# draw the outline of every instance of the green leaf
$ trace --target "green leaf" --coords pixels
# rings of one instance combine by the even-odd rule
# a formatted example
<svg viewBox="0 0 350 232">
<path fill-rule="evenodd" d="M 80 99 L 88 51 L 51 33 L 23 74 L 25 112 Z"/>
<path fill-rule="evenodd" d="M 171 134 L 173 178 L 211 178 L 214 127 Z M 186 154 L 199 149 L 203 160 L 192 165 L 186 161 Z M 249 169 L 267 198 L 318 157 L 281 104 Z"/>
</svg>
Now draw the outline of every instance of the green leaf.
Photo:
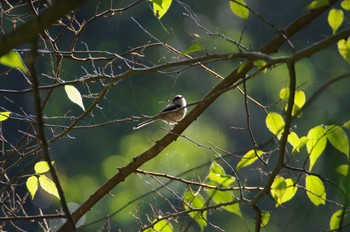
<svg viewBox="0 0 350 232">
<path fill-rule="evenodd" d="M 292 116 L 294 116 L 298 114 L 298 117 L 302 116 L 300 111 L 301 109 L 304 105 L 306 101 L 306 97 L 304 92 L 302 91 L 295 91 L 294 102 L 293 108 L 292 111 Z M 285 89 L 280 90 L 283 91 L 282 93 L 280 92 L 280 98 L 284 97 L 283 101 L 284 100 L 288 100 L 289 96 L 289 89 L 287 90 L 283 90 L 288 88 L 283 88 Z M 286 104 L 285 109 L 286 112 L 287 110 L 288 104 Z"/>
<path fill-rule="evenodd" d="M 40 161 L 36 163 L 34 167 L 35 173 L 37 174 L 41 174 L 49 171 L 49 166 L 47 162 L 45 161 Z M 52 164 L 54 163 L 53 161 Z"/>
<path fill-rule="evenodd" d="M 342 153 L 346 155 L 349 160 L 349 141 L 347 136 L 345 132 L 341 127 L 334 125 L 328 125 L 330 126 L 326 126 L 327 136 L 328 141 L 332 144 L 332 146 Z"/>
<path fill-rule="evenodd" d="M 26 186 L 32 198 L 33 200 L 35 195 L 35 194 L 38 189 L 38 179 L 37 177 L 33 175 L 28 178 L 26 182 Z"/>
<path fill-rule="evenodd" d="M 341 209 L 339 210 L 338 210 L 332 214 L 329 224 L 331 232 L 332 231 L 337 231 L 339 229 L 341 218 L 341 214 L 342 216 L 343 210 Z"/>
<path fill-rule="evenodd" d="M 341 7 L 345 10 L 350 11 L 350 0 L 343 0 L 341 3 Z"/>
<path fill-rule="evenodd" d="M 345 40 L 343 39 L 339 41 L 337 45 L 338 45 L 338 50 L 341 56 L 349 63 L 350 63 L 350 40 Z"/>
<path fill-rule="evenodd" d="M 225 191 L 221 191 L 212 189 L 209 189 L 207 190 L 212 200 L 217 204 L 229 202 L 231 202 L 234 200 L 234 196 L 230 193 L 232 192 Z M 235 214 L 242 218 L 242 214 L 238 203 L 237 203 L 221 207 L 227 211 Z"/>
<path fill-rule="evenodd" d="M 297 187 L 296 187 L 294 182 L 291 178 L 285 179 L 284 178 L 280 176 L 276 176 L 272 185 L 271 186 L 271 193 L 272 197 L 276 200 L 276 207 L 277 207 L 290 200 L 294 197 L 297 191 Z"/>
<path fill-rule="evenodd" d="M 278 139 L 280 139 L 282 135 L 285 124 L 283 117 L 279 114 L 275 112 L 271 112 L 267 115 L 266 119 L 266 123 L 267 127 L 273 134 L 277 136 Z"/>
<path fill-rule="evenodd" d="M 341 165 L 336 168 L 336 172 L 337 172 L 344 176 L 347 176 L 349 171 L 349 165 L 345 164 Z"/>
<path fill-rule="evenodd" d="M 266 153 L 260 150 L 256 150 L 252 149 L 253 150 L 248 151 L 241 159 L 237 165 L 236 167 L 236 171 L 238 171 L 242 168 L 251 165 L 253 163 L 260 157 L 264 154 Z"/>
<path fill-rule="evenodd" d="M 311 171 L 315 163 L 325 149 L 327 141 L 327 137 L 325 135 L 325 129 L 321 125 L 313 128 L 308 132 L 307 137 L 308 139 L 306 145 L 309 156 L 310 162 L 309 171 Z"/>
<path fill-rule="evenodd" d="M 12 112 L 7 112 L 9 111 L 5 112 L 0 112 L 0 122 L 3 121 L 7 120 L 9 117 L 11 113 Z"/>
<path fill-rule="evenodd" d="M 249 16 L 249 11 L 247 7 L 246 6 L 245 8 L 246 4 L 244 0 L 231 0 L 230 3 L 230 7 L 232 12 L 238 16 L 244 19 L 247 19 Z"/>
<path fill-rule="evenodd" d="M 202 51 L 204 50 L 204 48 L 201 43 L 195 43 L 190 46 L 184 51 L 179 54 L 181 56 L 192 53 Z"/>
<path fill-rule="evenodd" d="M 339 9 L 332 9 L 329 11 L 328 18 L 328 22 L 331 28 L 332 28 L 333 34 L 335 34 L 339 27 L 342 25 L 344 18 L 343 10 Z"/>
<path fill-rule="evenodd" d="M 241 64 L 240 65 L 238 68 L 237 73 L 241 73 L 249 63 L 248 61 L 245 61 Z"/>
<path fill-rule="evenodd" d="M 82 99 L 82 97 L 79 91 L 72 85 L 65 85 L 65 90 L 69 99 L 74 103 L 78 105 L 85 111 L 85 108 Z"/>
<path fill-rule="evenodd" d="M 300 110 L 303 107 L 306 101 L 306 97 L 304 92 L 302 91 L 296 91 L 295 94 L 294 103 Z M 294 115 L 297 113 L 296 111 Z"/>
<path fill-rule="evenodd" d="M 345 122 L 342 126 L 343 127 L 347 129 L 350 129 L 350 121 Z"/>
<path fill-rule="evenodd" d="M 233 176 L 229 175 L 226 174 L 224 170 L 217 162 L 213 161 L 210 167 L 210 171 L 207 178 L 216 183 L 216 186 L 221 186 L 230 187 L 231 184 L 234 183 L 235 179 Z"/>
<path fill-rule="evenodd" d="M 44 175 L 40 175 L 39 178 L 39 183 L 42 189 L 48 193 L 60 199 L 55 183 Z"/>
<path fill-rule="evenodd" d="M 18 52 L 14 50 L 11 50 L 11 51 L 4 55 L 5 56 L 0 57 L 0 64 L 2 64 L 11 68 L 15 68 L 20 69 L 23 73 L 28 74 L 29 72 L 22 59 Z"/>
<path fill-rule="evenodd" d="M 294 180 L 290 178 L 286 179 L 285 180 L 286 186 L 286 190 L 283 195 L 281 201 L 282 202 L 279 202 L 280 205 L 286 202 L 291 200 L 295 195 L 298 189 L 296 185 L 295 184 Z"/>
<path fill-rule="evenodd" d="M 194 194 L 191 189 L 187 189 L 183 197 L 184 201 L 184 206 L 185 210 L 194 209 L 201 209 L 206 206 L 205 205 L 205 201 L 204 199 L 198 192 Z M 197 222 L 201 229 L 202 232 L 205 226 L 207 226 L 207 213 L 206 211 L 202 212 L 198 211 L 192 211 L 194 212 L 189 212 L 189 216 L 191 217 Z"/>
<path fill-rule="evenodd" d="M 155 16 L 159 19 L 160 19 L 166 14 L 172 3 L 172 0 L 150 0 L 153 4 L 153 11 Z"/>
<path fill-rule="evenodd" d="M 258 60 L 254 61 L 254 66 L 258 67 L 259 69 L 263 69 L 262 71 L 265 73 L 267 73 L 268 68 L 267 70 L 267 68 L 263 68 L 266 66 L 267 62 L 263 60 Z"/>
<path fill-rule="evenodd" d="M 289 88 L 282 88 L 280 91 L 279 95 L 281 100 L 288 100 L 288 99 L 290 95 Z"/>
<path fill-rule="evenodd" d="M 317 206 L 321 204 L 325 204 L 326 195 L 325 188 L 323 183 L 319 177 L 310 175 L 306 175 L 305 184 L 305 186 L 307 190 L 307 195 L 311 202 Z"/>
<path fill-rule="evenodd" d="M 316 9 L 324 6 L 328 6 L 329 4 L 329 0 L 315 0 L 311 2 L 306 8 L 308 10 Z"/>
<path fill-rule="evenodd" d="M 282 200 L 282 198 L 286 190 L 287 186 L 287 185 L 283 177 L 279 176 L 276 176 L 273 183 L 272 182 L 271 189 L 271 193 L 272 197 L 276 200 L 279 205 Z"/>
<path fill-rule="evenodd" d="M 261 224 L 260 226 L 261 228 L 267 225 L 270 219 L 270 213 L 266 211 L 263 211 L 259 214 L 261 214 Z"/>
<path fill-rule="evenodd" d="M 288 136 L 288 141 L 293 147 L 292 153 L 296 152 L 300 152 L 300 148 L 304 146 L 306 143 L 308 139 L 306 136 L 304 136 L 300 138 L 298 136 L 295 132 L 291 132 Z"/>
<path fill-rule="evenodd" d="M 157 222 L 153 227 L 154 228 L 149 228 L 144 232 L 173 232 L 174 230 L 172 225 L 168 220 L 164 219 Z M 162 218 L 160 215 L 158 219 L 161 219 Z M 152 221 L 155 222 L 157 219 L 156 219 Z"/>
</svg>

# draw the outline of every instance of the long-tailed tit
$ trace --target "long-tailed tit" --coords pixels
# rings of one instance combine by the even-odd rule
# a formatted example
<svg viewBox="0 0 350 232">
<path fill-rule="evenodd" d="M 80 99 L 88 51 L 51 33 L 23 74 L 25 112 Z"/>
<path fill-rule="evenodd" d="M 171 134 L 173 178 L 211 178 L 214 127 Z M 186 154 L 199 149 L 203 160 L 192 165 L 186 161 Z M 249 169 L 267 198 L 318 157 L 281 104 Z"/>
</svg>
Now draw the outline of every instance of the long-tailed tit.
<svg viewBox="0 0 350 232">
<path fill-rule="evenodd" d="M 162 120 L 170 125 L 172 125 L 176 124 L 184 118 L 186 114 L 187 110 L 186 105 L 187 105 L 186 100 L 182 95 L 176 95 L 172 101 L 172 103 L 168 105 L 157 115 L 152 117 L 143 122 L 142 122 L 134 127 L 132 128 L 135 130 L 154 122 L 155 121 L 159 119 Z"/>
</svg>

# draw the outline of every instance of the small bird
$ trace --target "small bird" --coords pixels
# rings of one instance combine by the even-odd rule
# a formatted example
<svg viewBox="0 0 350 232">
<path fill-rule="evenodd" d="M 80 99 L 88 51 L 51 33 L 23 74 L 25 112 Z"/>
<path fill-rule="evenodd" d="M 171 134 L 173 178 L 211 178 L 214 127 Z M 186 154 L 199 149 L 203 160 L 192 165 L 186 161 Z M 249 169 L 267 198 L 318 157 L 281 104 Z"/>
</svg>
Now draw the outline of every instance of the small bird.
<svg viewBox="0 0 350 232">
<path fill-rule="evenodd" d="M 173 98 L 172 103 L 171 103 L 164 108 L 159 114 L 150 118 L 143 122 L 142 122 L 134 127 L 132 129 L 136 130 L 151 123 L 152 123 L 157 120 L 160 119 L 169 124 L 169 125 L 173 125 L 176 124 L 184 118 L 187 112 L 186 104 L 187 106 L 186 99 L 181 95 L 177 95 Z"/>
</svg>

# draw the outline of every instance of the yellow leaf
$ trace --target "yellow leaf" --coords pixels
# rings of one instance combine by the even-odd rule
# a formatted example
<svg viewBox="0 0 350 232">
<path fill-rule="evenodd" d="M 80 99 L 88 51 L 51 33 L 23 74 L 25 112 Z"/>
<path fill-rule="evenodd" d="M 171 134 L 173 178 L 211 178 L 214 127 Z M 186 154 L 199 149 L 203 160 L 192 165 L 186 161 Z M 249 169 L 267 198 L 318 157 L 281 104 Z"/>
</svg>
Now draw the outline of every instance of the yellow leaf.
<svg viewBox="0 0 350 232">
<path fill-rule="evenodd" d="M 11 50 L 11 51 L 1 57 L 0 58 L 0 64 L 13 68 L 15 68 L 19 69 L 26 74 L 29 72 L 22 59 L 18 52 L 14 50 Z"/>
<path fill-rule="evenodd" d="M 344 18 L 343 10 L 339 9 L 331 9 L 328 15 L 328 22 L 331 28 L 332 28 L 333 34 L 335 34 L 338 28 L 342 25 Z"/>
<path fill-rule="evenodd" d="M 74 103 L 78 105 L 85 111 L 85 108 L 82 99 L 82 97 L 79 91 L 72 85 L 65 85 L 65 90 L 69 99 Z"/>
<path fill-rule="evenodd" d="M 327 141 L 327 137 L 325 135 L 325 131 L 322 125 L 313 128 L 308 132 L 307 137 L 308 139 L 306 145 L 309 156 L 310 162 L 309 167 L 309 171 L 311 171 L 315 163 L 324 150 L 326 146 Z"/>
<path fill-rule="evenodd" d="M 343 0 L 341 3 L 341 7 L 345 10 L 346 10 L 350 11 L 350 0 Z"/>
<path fill-rule="evenodd" d="M 44 175 L 40 175 L 39 178 L 39 182 L 42 189 L 48 193 L 60 199 L 55 183 Z"/>
<path fill-rule="evenodd" d="M 332 214 L 329 225 L 330 225 L 330 230 L 333 231 L 338 231 L 340 225 L 341 217 L 342 213 L 343 215 L 343 210 L 339 209 L 341 210 L 338 210 L 334 213 Z"/>
<path fill-rule="evenodd" d="M 338 45 L 338 50 L 341 56 L 349 63 L 350 63 L 350 40 L 345 40 L 343 39 L 339 41 L 337 45 Z"/>
<path fill-rule="evenodd" d="M 271 112 L 267 115 L 266 120 L 266 124 L 268 129 L 275 135 L 276 135 L 278 139 L 280 139 L 282 135 L 283 129 L 285 125 L 285 123 L 283 117 L 279 114 L 275 112 Z"/>
<path fill-rule="evenodd" d="M 289 88 L 282 88 L 280 91 L 279 95 L 281 100 L 286 100 L 288 99 L 290 95 L 289 94 Z"/>
<path fill-rule="evenodd" d="M 166 13 L 170 7 L 172 3 L 172 0 L 150 0 L 153 4 L 153 11 L 155 16 L 159 19 L 161 19 Z"/>
<path fill-rule="evenodd" d="M 38 190 L 38 179 L 37 177 L 33 175 L 28 178 L 26 182 L 26 186 L 32 198 L 33 199 L 37 190 Z"/>
<path fill-rule="evenodd" d="M 328 6 L 329 5 L 329 1 L 327 0 L 315 0 L 313 1 L 308 5 L 306 9 L 310 10 L 319 8 L 324 6 Z"/>
<path fill-rule="evenodd" d="M 324 185 L 320 178 L 316 176 L 308 175 L 307 174 L 305 181 L 305 186 L 307 190 L 307 195 L 311 202 L 317 206 L 321 204 L 325 205 L 326 194 Z"/>
<path fill-rule="evenodd" d="M 261 225 L 259 226 L 263 227 L 267 225 L 270 219 L 270 213 L 266 211 L 262 211 L 261 214 Z"/>
<path fill-rule="evenodd" d="M 49 171 L 49 166 L 47 162 L 45 161 L 40 161 L 36 163 L 34 167 L 34 169 L 36 173 L 37 174 L 41 174 Z"/>
<path fill-rule="evenodd" d="M 8 119 L 11 113 L 12 112 L 0 112 L 0 121 L 4 121 Z"/>
<path fill-rule="evenodd" d="M 253 150 L 248 151 L 241 159 L 237 165 L 236 167 L 236 171 L 238 171 L 242 168 L 248 166 L 253 163 L 260 157 L 264 154 L 266 153 L 260 150 L 256 150 L 252 149 Z"/>
</svg>

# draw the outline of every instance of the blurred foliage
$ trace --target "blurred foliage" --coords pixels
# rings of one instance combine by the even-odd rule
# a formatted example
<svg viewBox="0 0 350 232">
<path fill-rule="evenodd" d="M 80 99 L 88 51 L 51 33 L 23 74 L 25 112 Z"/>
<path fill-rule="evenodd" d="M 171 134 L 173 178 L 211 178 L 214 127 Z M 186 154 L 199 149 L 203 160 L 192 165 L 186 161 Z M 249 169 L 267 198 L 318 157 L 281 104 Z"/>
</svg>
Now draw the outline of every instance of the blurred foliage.
<svg viewBox="0 0 350 232">
<path fill-rule="evenodd" d="M 237 46 L 225 37 L 237 41 L 250 50 L 256 50 L 277 33 L 267 24 L 271 23 L 277 28 L 281 28 L 304 12 L 311 1 L 284 1 L 271 3 L 271 1 L 246 1 L 249 7 L 259 13 L 264 20 L 250 15 L 246 21 L 244 12 L 238 17 L 232 13 L 233 2 L 208 0 L 185 2 L 173 1 L 166 14 L 155 17 L 152 8 L 159 1 L 145 2 L 118 15 L 97 20 L 87 25 L 77 44 L 76 49 L 108 52 L 121 54 L 148 41 L 164 41 L 182 52 L 194 45 L 200 45 L 200 49 L 181 54 L 206 54 L 238 52 Z M 134 123 L 116 123 L 108 126 L 73 130 L 67 137 L 52 144 L 51 152 L 62 177 L 62 183 L 68 202 L 81 204 L 103 183 L 136 156 L 150 147 L 169 130 L 166 124 L 157 122 L 137 131 L 132 130 Z M 231 167 L 219 158 L 225 155 L 225 161 L 235 167 L 252 146 L 248 131 L 240 129 L 247 127 L 247 113 L 244 107 L 245 98 L 236 91 L 229 91 L 223 95 L 208 109 L 173 143 L 154 159 L 144 165 L 142 169 L 202 182 L 207 176 L 214 159 L 229 173 Z M 176 68 L 147 75 L 133 75 L 126 80 L 118 82 L 94 111 L 77 125 L 87 126 L 115 119 L 143 115 L 156 115 L 176 93 L 184 95 L 189 102 L 197 101 L 221 80 L 210 75 L 197 66 L 189 69 Z M 110 224 L 111 231 L 122 230 L 137 231 L 140 225 L 134 222 L 138 216 L 144 223 L 158 213 L 162 215 L 173 207 L 180 208 L 184 205 L 175 195 L 182 196 L 195 193 L 182 183 L 173 182 L 166 186 L 174 192 L 165 188 L 157 189 L 164 184 L 147 175 L 133 174 L 118 186 L 89 212 L 86 219 L 88 223 L 104 219 L 96 225 L 82 227 L 82 232 Z M 263 218 L 268 231 L 318 231 L 327 227 L 332 214 L 331 229 L 338 213 L 335 205 L 313 206 L 304 191 L 297 191 L 288 185 L 293 180 L 279 177 L 278 190 L 272 193 L 274 200 L 268 199 L 259 206 L 267 211 Z M 320 125 L 340 125 L 349 119 L 350 107 L 348 103 L 350 79 L 345 79 L 333 85 L 303 111 L 302 118 L 293 120 L 293 129 L 301 137 L 315 127 L 324 128 Z M 343 40 L 334 46 L 298 63 L 296 67 L 298 90 L 304 92 L 307 101 L 323 83 L 349 71 L 348 41 Z M 284 112 L 286 103 L 280 100 L 280 91 L 289 85 L 288 70 L 281 65 L 258 75 L 251 81 L 247 82 L 247 93 L 266 107 L 269 112 L 276 111 L 279 115 Z M 330 20 L 328 15 L 323 15 L 309 27 L 290 39 L 293 49 L 285 45 L 278 52 L 278 56 L 289 55 L 308 46 L 322 38 L 334 33 L 345 25 Z M 67 97 L 63 87 L 59 87 L 52 93 L 44 112 L 45 116 L 67 116 L 51 121 L 63 125 L 72 121 L 81 114 L 82 109 Z M 208 221 L 214 220 L 224 231 L 254 231 L 254 212 L 246 206 L 241 206 L 242 218 L 223 210 L 207 212 Z M 345 177 L 335 171 L 346 159 L 340 155 L 334 158 L 333 154 L 343 152 L 324 143 L 325 155 L 321 156 L 313 168 L 313 172 L 321 172 L 334 182 L 345 188 Z M 267 114 L 249 101 L 252 129 L 257 142 L 264 143 L 272 137 L 265 123 Z M 82 62 L 63 60 L 59 79 L 66 81 L 74 80 L 95 71 L 90 61 Z M 241 179 L 249 186 L 260 186 L 266 179 L 271 170 L 256 159 L 254 164 L 240 170 Z M 140 54 L 139 61 L 151 64 L 161 64 L 174 57 L 172 53 L 161 47 L 145 52 L 147 59 Z M 1 98 L 1 107 L 17 113 L 21 108 L 33 114 L 30 95 L 21 95 L 11 102 Z M 80 92 L 86 109 L 94 99 L 93 93 L 101 91 L 100 81 L 89 85 L 81 84 L 74 85 Z M 207 65 L 224 77 L 244 61 L 243 60 L 212 63 Z M 46 58 L 39 58 L 38 72 L 42 84 L 51 82 L 43 74 L 50 76 L 53 62 Z M 81 21 L 95 14 L 96 3 L 90 1 L 76 12 Z M 2 67 L 0 71 L 9 73 L 7 77 L 1 78 L 0 83 L 5 88 L 12 88 L 17 71 Z M 13 124 L 8 124 L 5 120 L 2 131 L 16 140 L 21 137 L 14 132 L 20 130 Z M 62 40 L 57 40 L 61 50 L 69 50 L 73 35 L 64 31 Z M 212 231 L 213 227 L 204 227 L 206 221 L 200 218 L 197 226 L 194 222 L 192 230 Z M 321 184 L 317 178 L 318 187 L 325 188 L 330 199 L 336 198 L 337 191 Z M 5 34 L 11 30 L 10 18 L 5 20 L 1 26 Z M 208 31 L 199 27 L 193 19 L 185 16 L 194 12 L 196 17 Z M 307 158 L 305 147 L 298 155 L 296 163 L 303 161 Z M 282 197 L 285 191 L 293 191 L 294 200 L 289 201 Z M 132 1 L 113 1 L 116 7 L 124 6 Z M 270 163 L 276 162 L 277 153 L 271 153 Z M 120 70 L 126 69 L 125 64 L 121 62 L 116 64 Z M 108 8 L 108 4 L 101 1 L 99 9 Z M 187 222 L 198 215 L 183 216 Z M 291 144 L 289 148 L 297 150 L 302 147 Z M 313 204 L 325 204 L 318 197 Z M 219 148 L 217 154 L 207 147 Z M 20 83 L 17 87 L 27 87 L 26 83 Z M 172 224 L 176 232 L 181 226 Z M 272 134 L 281 133 L 278 127 Z M 317 217 L 317 224 L 309 222 Z M 59 34 L 53 27 L 50 32 Z M 286 206 L 276 208 L 276 203 Z M 96 67 L 104 64 L 95 62 Z M 54 134 L 60 133 L 61 129 L 57 129 Z M 204 204 L 202 197 L 199 204 Z M 253 196 L 255 192 L 246 193 Z M 319 208 L 323 210 L 319 215 Z"/>
</svg>

